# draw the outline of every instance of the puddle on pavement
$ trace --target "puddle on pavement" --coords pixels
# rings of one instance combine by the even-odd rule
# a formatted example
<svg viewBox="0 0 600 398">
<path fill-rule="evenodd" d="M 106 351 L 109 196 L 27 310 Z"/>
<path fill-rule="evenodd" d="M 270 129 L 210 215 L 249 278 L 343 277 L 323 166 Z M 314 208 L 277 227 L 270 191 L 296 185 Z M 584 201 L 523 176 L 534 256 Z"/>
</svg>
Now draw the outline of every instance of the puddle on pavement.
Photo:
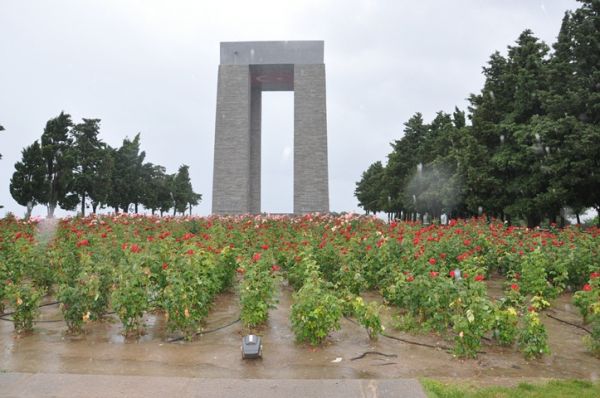
<svg viewBox="0 0 600 398">
<path fill-rule="evenodd" d="M 596 380 L 600 377 L 600 361 L 588 354 L 581 340 L 585 332 L 542 315 L 549 334 L 549 343 L 552 354 L 538 361 L 527 362 L 517 350 L 484 345 L 486 353 L 473 360 L 459 360 L 443 350 L 411 345 L 383 337 L 372 343 L 363 328 L 343 318 L 341 330 L 333 333 L 324 346 L 315 348 L 295 343 L 288 316 L 291 303 L 291 288 L 282 286 L 277 307 L 271 310 L 268 323 L 262 332 L 264 348 L 262 360 L 241 360 L 240 344 L 243 331 L 240 323 L 199 337 L 191 342 L 169 343 L 163 315 L 159 313 L 146 315 L 147 333 L 138 340 L 127 340 L 122 336 L 120 323 L 114 316 L 105 321 L 88 325 L 85 335 L 74 337 L 66 335 L 64 322 L 37 323 L 34 334 L 16 338 L 10 322 L 0 321 L 0 371 L 25 372 L 182 376 L 210 378 L 398 378 L 416 377 L 459 378 L 485 384 L 496 383 L 500 380 L 525 380 L 533 378 L 578 378 Z M 218 296 L 205 325 L 205 330 L 210 330 L 232 322 L 239 317 L 238 297 L 233 291 Z M 572 305 L 570 294 L 555 300 L 549 312 L 562 319 L 578 323 L 581 319 Z M 391 308 L 384 317 L 387 333 L 411 340 L 433 344 L 452 345 L 434 336 L 414 336 L 395 331 L 389 324 Z M 42 320 L 62 319 L 57 305 L 42 308 Z M 370 355 L 355 361 L 349 360 L 367 351 L 376 351 L 397 356 L 389 357 Z M 490 295 L 495 296 L 501 289 L 500 282 L 490 281 Z M 366 300 L 379 299 L 376 294 L 366 294 Z M 342 358 L 341 362 L 332 362 L 337 358 Z"/>
</svg>

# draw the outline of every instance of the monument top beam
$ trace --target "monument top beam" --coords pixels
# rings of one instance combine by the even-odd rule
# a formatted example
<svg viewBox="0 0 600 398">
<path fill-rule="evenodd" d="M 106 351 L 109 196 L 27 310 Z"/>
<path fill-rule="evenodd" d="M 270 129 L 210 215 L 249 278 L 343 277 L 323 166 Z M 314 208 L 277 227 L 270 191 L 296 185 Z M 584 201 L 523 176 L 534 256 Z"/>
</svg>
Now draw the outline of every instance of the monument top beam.
<svg viewBox="0 0 600 398">
<path fill-rule="evenodd" d="M 324 41 L 254 41 L 250 42 L 220 42 L 220 65 L 262 65 L 285 64 L 324 64 Z"/>
</svg>

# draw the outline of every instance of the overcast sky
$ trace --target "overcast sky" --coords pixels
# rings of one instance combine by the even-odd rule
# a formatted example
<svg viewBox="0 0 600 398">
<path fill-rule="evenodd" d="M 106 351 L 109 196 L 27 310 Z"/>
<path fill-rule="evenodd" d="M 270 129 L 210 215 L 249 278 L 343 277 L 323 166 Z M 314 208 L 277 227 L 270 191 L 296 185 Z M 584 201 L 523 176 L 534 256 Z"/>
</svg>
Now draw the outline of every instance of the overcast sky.
<svg viewBox="0 0 600 398">
<path fill-rule="evenodd" d="M 549 45 L 555 41 L 564 11 L 579 7 L 574 0 L 473 0 L 433 1 L 375 0 L 169 1 L 0 0 L 0 123 L 7 129 L 0 134 L 0 204 L 21 217 L 25 210 L 10 197 L 9 181 L 23 148 L 39 138 L 47 120 L 65 110 L 77 123 L 83 118 L 101 118 L 101 139 L 117 148 L 124 138 L 140 133 L 147 160 L 165 166 L 171 174 L 182 164 L 189 165 L 194 189 L 204 197 L 195 214 L 210 214 L 217 77 L 220 41 L 295 40 L 324 40 L 327 81 L 330 205 L 332 211 L 360 211 L 353 193 L 362 172 L 376 160 L 385 161 L 390 142 L 401 137 L 404 122 L 416 112 L 422 112 L 427 122 L 440 110 L 451 112 L 455 105 L 466 109 L 468 94 L 480 91 L 483 81 L 481 70 L 494 50 L 505 51 L 527 27 Z M 293 145 L 293 93 L 263 93 L 262 211 L 287 212 L 292 211 Z M 33 214 L 45 215 L 45 208 L 37 205 Z"/>
</svg>

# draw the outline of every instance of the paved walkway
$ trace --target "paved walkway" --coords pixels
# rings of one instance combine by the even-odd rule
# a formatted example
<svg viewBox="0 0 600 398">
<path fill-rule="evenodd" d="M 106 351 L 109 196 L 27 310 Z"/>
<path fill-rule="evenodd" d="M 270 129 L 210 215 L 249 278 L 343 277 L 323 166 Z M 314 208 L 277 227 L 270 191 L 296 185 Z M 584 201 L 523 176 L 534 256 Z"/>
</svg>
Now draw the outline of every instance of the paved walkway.
<svg viewBox="0 0 600 398">
<path fill-rule="evenodd" d="M 353 398 L 398 397 L 426 397 L 419 382 L 414 379 L 381 379 L 377 380 L 343 379 L 218 379 L 209 379 L 174 377 L 126 376 L 114 375 L 50 374 L 42 373 L 0 373 L 0 397 L 59 397 L 63 398 L 78 397 L 90 398 L 99 397 L 173 397 L 179 398 L 198 397 L 285 398 L 304 397 Z"/>
</svg>

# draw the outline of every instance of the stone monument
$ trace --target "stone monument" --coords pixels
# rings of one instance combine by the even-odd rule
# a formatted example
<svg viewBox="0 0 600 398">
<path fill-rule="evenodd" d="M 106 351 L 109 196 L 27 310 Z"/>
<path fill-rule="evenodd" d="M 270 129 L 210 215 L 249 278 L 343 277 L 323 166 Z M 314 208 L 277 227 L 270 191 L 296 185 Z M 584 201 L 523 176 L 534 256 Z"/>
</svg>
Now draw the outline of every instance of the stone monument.
<svg viewBox="0 0 600 398">
<path fill-rule="evenodd" d="M 257 214 L 261 212 L 261 100 L 263 91 L 294 91 L 294 214 L 329 211 L 325 70 L 323 41 L 265 41 L 261 42 L 225 42 L 220 44 L 220 61 L 218 77 L 212 207 L 213 214 Z"/>
</svg>

